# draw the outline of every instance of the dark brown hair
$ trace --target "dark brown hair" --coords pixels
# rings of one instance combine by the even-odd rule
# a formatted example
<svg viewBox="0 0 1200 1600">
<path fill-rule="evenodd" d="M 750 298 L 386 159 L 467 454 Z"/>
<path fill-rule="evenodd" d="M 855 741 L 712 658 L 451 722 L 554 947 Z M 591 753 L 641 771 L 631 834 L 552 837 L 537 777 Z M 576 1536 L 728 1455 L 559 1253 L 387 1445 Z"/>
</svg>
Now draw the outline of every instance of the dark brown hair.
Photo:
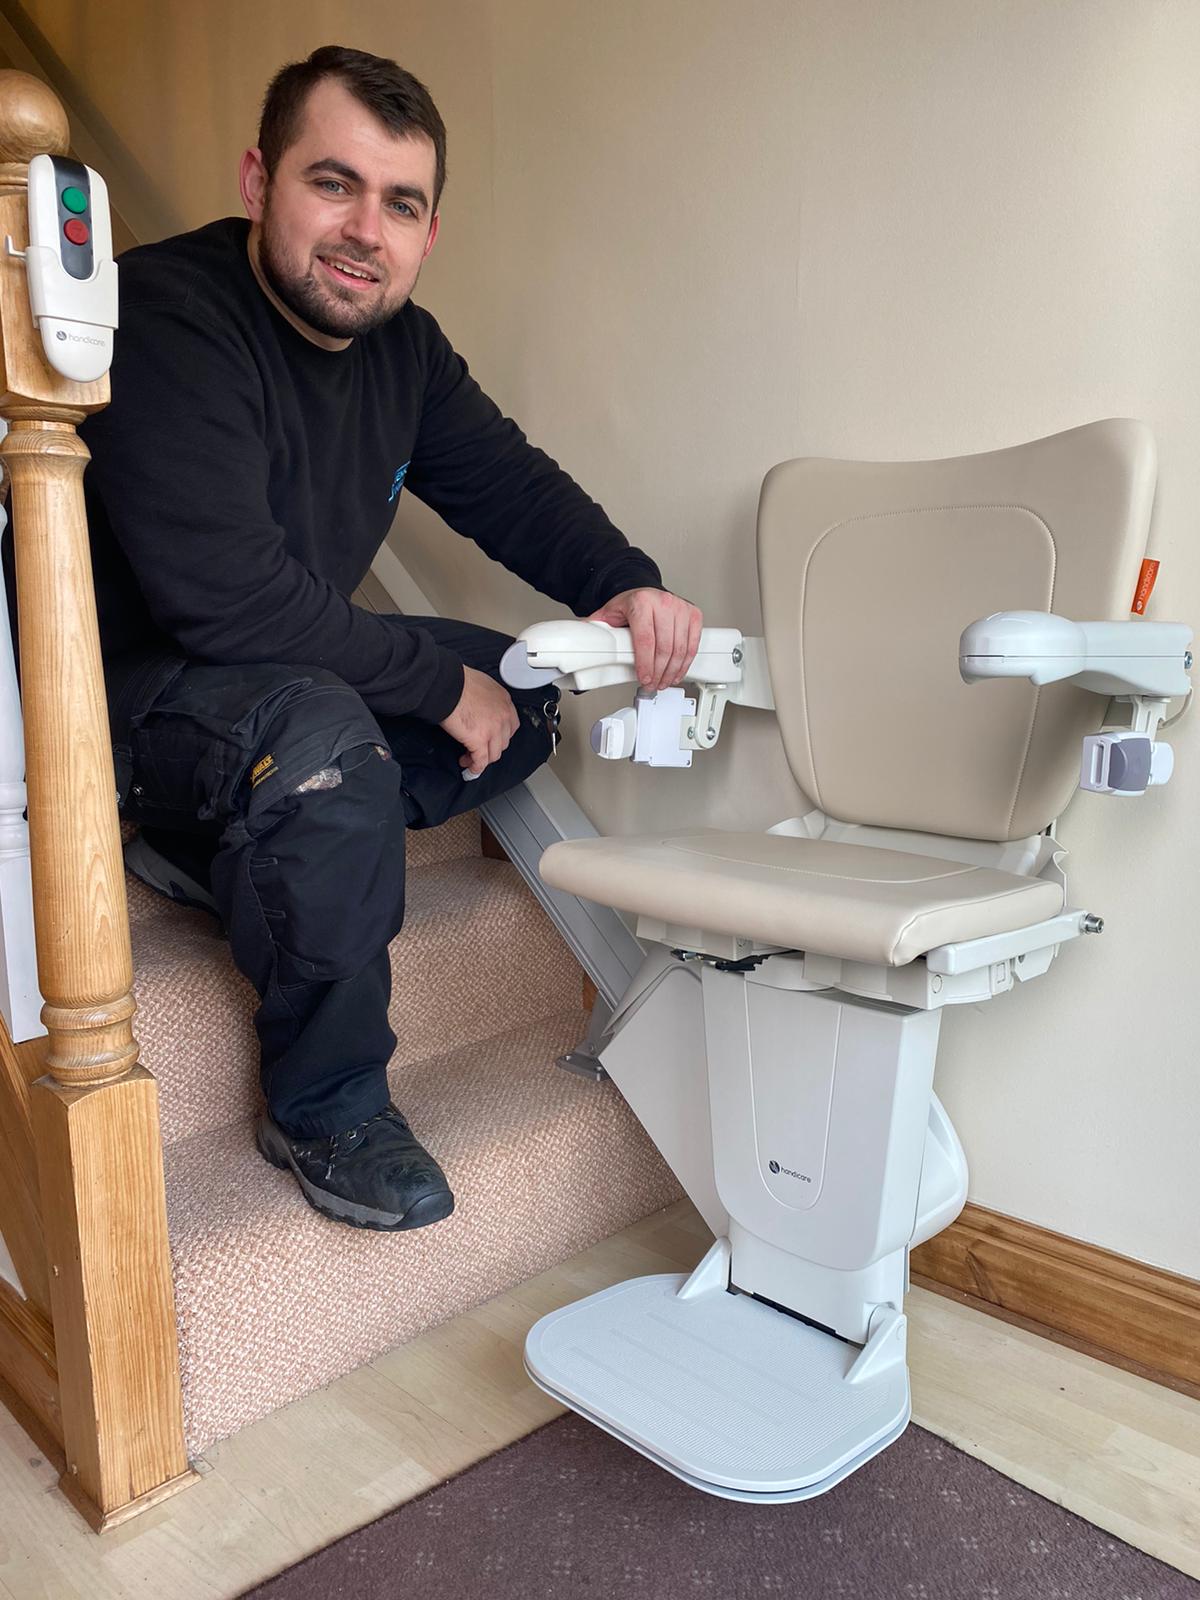
<svg viewBox="0 0 1200 1600">
<path fill-rule="evenodd" d="M 397 136 L 422 134 L 433 142 L 436 161 L 433 206 L 436 210 L 446 178 L 446 133 L 444 123 L 426 87 L 394 61 L 353 49 L 334 45 L 317 48 L 306 61 L 287 64 L 273 77 L 264 97 L 257 143 L 269 176 L 281 158 L 299 136 L 306 100 L 311 89 L 326 77 L 335 77 L 369 110 Z"/>
</svg>

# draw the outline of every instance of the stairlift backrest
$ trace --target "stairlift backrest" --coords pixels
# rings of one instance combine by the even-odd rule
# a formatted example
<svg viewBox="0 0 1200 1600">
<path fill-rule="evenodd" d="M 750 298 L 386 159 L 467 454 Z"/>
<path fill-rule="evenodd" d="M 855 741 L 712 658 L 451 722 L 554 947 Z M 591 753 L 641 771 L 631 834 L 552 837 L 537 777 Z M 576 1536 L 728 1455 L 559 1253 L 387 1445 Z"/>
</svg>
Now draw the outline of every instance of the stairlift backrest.
<svg viewBox="0 0 1200 1600">
<path fill-rule="evenodd" d="M 1128 613 L 1147 538 L 1157 470 L 1152 436 L 1139 422 L 1113 418 L 1010 449 L 969 457 L 914 463 L 862 463 L 803 458 L 774 467 L 764 483 L 758 520 L 758 553 L 765 636 L 780 727 L 791 770 L 801 788 L 826 814 L 845 822 L 977 839 L 1012 840 L 1036 834 L 1064 809 L 1078 781 L 1080 739 L 1101 726 L 1104 698 L 1064 683 L 1038 689 L 1018 679 L 969 688 L 958 673 L 958 638 L 969 621 L 999 610 L 1051 611 L 1079 619 L 1121 618 Z"/>
</svg>

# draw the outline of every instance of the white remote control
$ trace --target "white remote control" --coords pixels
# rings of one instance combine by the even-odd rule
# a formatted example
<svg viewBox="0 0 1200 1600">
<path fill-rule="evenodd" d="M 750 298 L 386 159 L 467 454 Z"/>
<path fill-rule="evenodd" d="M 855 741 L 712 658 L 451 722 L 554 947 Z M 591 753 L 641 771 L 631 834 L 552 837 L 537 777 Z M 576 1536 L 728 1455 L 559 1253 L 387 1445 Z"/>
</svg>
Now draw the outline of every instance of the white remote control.
<svg viewBox="0 0 1200 1600">
<path fill-rule="evenodd" d="M 113 260 L 108 193 L 104 179 L 92 169 L 68 157 L 39 154 L 28 164 L 29 243 L 25 256 L 32 313 L 39 326 L 47 362 L 63 376 L 81 382 L 93 381 L 107 372 L 112 360 L 114 330 L 118 324 L 117 266 Z M 5 247 L 10 256 L 21 257 L 9 237 Z"/>
</svg>

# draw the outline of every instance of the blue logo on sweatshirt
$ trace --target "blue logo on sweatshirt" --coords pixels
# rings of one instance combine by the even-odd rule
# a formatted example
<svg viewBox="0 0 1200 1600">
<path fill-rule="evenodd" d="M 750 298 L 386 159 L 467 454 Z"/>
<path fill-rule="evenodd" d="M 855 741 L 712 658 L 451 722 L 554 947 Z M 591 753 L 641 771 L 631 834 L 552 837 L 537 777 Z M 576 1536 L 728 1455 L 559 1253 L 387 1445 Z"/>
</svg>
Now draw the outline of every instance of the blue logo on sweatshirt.
<svg viewBox="0 0 1200 1600">
<path fill-rule="evenodd" d="M 388 503 L 391 504 L 395 502 L 401 491 L 410 462 L 407 461 L 395 471 Z"/>
</svg>

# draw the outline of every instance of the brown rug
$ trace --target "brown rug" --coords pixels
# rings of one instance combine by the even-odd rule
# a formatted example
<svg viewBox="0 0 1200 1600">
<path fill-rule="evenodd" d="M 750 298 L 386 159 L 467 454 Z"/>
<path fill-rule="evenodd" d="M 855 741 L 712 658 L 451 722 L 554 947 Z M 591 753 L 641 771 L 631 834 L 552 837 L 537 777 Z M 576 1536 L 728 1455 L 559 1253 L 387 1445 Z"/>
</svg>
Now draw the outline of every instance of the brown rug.
<svg viewBox="0 0 1200 1600">
<path fill-rule="evenodd" d="M 721 1500 L 691 1488 L 584 1421 L 569 1414 L 252 1590 L 245 1600 L 494 1600 L 572 1600 L 576 1597 L 627 1596 L 647 1600 L 941 1600 L 1200 1600 L 1200 1584 L 1146 1556 L 917 1427 L 826 1496 L 790 1505 L 762 1507 Z"/>
</svg>

